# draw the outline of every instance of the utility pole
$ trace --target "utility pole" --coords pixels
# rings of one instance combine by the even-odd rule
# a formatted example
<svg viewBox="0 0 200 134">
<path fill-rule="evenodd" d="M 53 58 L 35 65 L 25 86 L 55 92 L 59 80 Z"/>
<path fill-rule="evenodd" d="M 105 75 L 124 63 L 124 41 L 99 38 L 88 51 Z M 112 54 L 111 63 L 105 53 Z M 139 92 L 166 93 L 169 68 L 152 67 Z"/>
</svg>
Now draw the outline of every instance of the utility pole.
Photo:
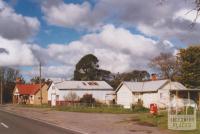
<svg viewBox="0 0 200 134">
<path fill-rule="evenodd" d="M 0 70 L 1 69 L 0 71 L 1 75 L 1 84 L 0 82 L 1 86 L 1 104 L 3 104 L 3 68 L 1 66 Z"/>
<path fill-rule="evenodd" d="M 39 64 L 39 76 L 40 90 L 40 102 L 42 106 L 42 98 L 43 100 L 42 95 L 42 87 L 41 74 L 41 61 Z"/>
</svg>

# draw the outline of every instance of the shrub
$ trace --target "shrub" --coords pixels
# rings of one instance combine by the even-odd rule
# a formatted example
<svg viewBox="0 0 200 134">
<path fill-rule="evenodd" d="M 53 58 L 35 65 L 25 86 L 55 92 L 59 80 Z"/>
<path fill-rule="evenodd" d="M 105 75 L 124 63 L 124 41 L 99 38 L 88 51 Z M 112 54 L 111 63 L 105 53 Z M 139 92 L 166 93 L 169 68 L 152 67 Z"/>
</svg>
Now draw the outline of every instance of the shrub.
<svg viewBox="0 0 200 134">
<path fill-rule="evenodd" d="M 80 103 L 89 104 L 95 104 L 96 100 L 95 102 L 95 98 L 93 98 L 92 94 L 84 94 L 82 98 L 80 98 Z"/>
<path fill-rule="evenodd" d="M 137 103 L 132 105 L 132 110 L 136 112 L 146 112 L 149 110 L 143 106 L 143 101 L 140 99 L 139 98 Z"/>
</svg>

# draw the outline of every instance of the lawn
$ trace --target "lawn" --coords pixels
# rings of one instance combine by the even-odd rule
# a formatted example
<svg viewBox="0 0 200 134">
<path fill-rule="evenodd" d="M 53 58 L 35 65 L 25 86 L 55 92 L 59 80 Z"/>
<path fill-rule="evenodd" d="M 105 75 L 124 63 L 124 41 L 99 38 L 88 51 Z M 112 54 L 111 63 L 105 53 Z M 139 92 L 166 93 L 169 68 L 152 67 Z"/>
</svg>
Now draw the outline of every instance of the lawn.
<svg viewBox="0 0 200 134">
<path fill-rule="evenodd" d="M 148 111 L 148 109 L 142 108 L 131 110 L 133 109 L 125 109 L 121 106 L 117 105 L 93 105 L 77 104 L 79 105 L 75 104 L 77 105 L 62 106 L 58 106 L 53 108 L 54 110 L 63 111 L 76 112 L 93 113 L 103 113 L 120 114 L 129 114 L 138 113 L 138 111 L 143 112 L 141 113 L 146 112 Z"/>
<path fill-rule="evenodd" d="M 51 106 L 47 104 L 38 105 L 28 104 L 19 104 L 15 106 L 22 107 L 35 108 L 51 108 Z"/>
<path fill-rule="evenodd" d="M 17 105 L 21 107 L 38 108 L 49 108 L 53 110 L 62 111 L 71 112 L 75 112 L 92 113 L 104 113 L 121 114 L 131 114 L 141 112 L 141 113 L 148 112 L 149 110 L 144 108 L 140 108 L 132 110 L 130 109 L 124 109 L 123 107 L 116 105 L 109 105 L 111 106 L 104 105 L 92 106 L 75 104 L 75 105 L 62 106 L 50 107 L 49 105 L 43 104 L 45 105 Z"/>
</svg>

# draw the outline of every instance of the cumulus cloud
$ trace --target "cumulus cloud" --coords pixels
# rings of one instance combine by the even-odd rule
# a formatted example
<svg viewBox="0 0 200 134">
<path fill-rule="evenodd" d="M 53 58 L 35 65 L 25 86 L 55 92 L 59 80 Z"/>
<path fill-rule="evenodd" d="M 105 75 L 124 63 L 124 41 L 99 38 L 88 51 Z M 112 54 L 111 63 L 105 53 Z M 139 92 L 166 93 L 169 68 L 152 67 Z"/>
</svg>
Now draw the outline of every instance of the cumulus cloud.
<svg viewBox="0 0 200 134">
<path fill-rule="evenodd" d="M 198 16 L 196 19 L 197 13 L 197 11 L 189 9 L 182 9 L 178 11 L 177 11 L 174 16 L 174 19 L 183 19 L 184 21 L 184 19 L 189 21 L 194 22 L 200 23 L 200 20 Z"/>
<path fill-rule="evenodd" d="M 67 79 L 71 79 L 73 76 L 73 71 L 75 70 L 72 70 L 72 67 L 63 65 L 58 66 L 54 65 L 49 65 L 51 66 L 42 66 L 41 71 L 42 69 L 42 77 L 50 79 L 59 78 Z M 21 73 L 32 78 L 32 77 L 37 76 L 39 76 L 39 72 L 38 67 L 33 67 L 31 71 L 24 70 L 23 69 Z"/>
<path fill-rule="evenodd" d="M 35 59 L 35 57 L 30 48 L 30 44 L 27 44 L 17 40 L 9 40 L 4 38 L 0 36 L 0 66 L 29 66 L 33 65 L 37 63 L 37 59 Z"/>
<path fill-rule="evenodd" d="M 90 20 L 91 14 L 90 15 L 91 9 L 91 7 L 89 3 L 87 2 L 85 2 L 81 4 L 74 4 L 72 3 L 66 4 L 62 1 L 58 1 L 58 0 L 53 2 L 51 1 L 45 1 L 42 6 L 42 11 L 43 11 L 45 16 L 44 17 L 50 25 L 54 25 L 66 27 L 75 27 L 79 26 L 83 27 L 86 26 L 91 23 L 91 18 Z"/>
<path fill-rule="evenodd" d="M 88 2 L 81 4 L 64 3 L 62 0 L 59 0 L 58 4 L 52 3 L 47 5 L 49 6 L 42 5 L 43 12 L 46 19 L 50 24 L 67 27 L 80 28 L 86 28 L 94 29 L 100 26 L 104 23 L 113 23 L 117 25 L 121 25 L 127 27 L 135 27 L 145 34 L 151 36 L 155 36 L 160 38 L 169 40 L 173 38 L 177 38 L 187 44 L 194 44 L 200 42 L 200 34 L 199 36 L 200 25 L 198 22 L 192 30 L 190 26 L 195 17 L 195 10 L 186 15 L 186 10 L 195 8 L 194 1 L 172 0 L 174 1 L 163 1 L 164 3 L 160 5 L 159 0 L 112 0 L 100 0 L 96 1 L 95 5 L 93 6 Z M 46 3 L 50 3 L 51 0 L 47 0 Z"/>
<path fill-rule="evenodd" d="M 104 26 L 100 32 L 96 32 L 84 35 L 80 40 L 70 42 L 69 44 L 51 44 L 46 48 L 40 48 L 38 45 L 33 48 L 37 52 L 39 56 L 44 54 L 44 53 L 48 55 L 46 61 L 56 64 L 65 65 L 63 66 L 50 67 L 52 68 L 48 70 L 56 73 L 49 73 L 52 74 L 51 77 L 56 76 L 60 72 L 67 66 L 66 70 L 62 72 L 68 76 L 72 76 L 75 65 L 80 59 L 83 56 L 89 53 L 91 53 L 97 56 L 100 62 L 100 67 L 115 73 L 129 71 L 135 69 L 148 69 L 147 65 L 149 61 L 152 57 L 156 56 L 162 52 L 174 52 L 175 50 L 174 45 L 170 42 L 166 40 L 162 41 L 156 41 L 150 38 L 147 38 L 141 35 L 133 34 L 128 30 L 124 28 L 116 27 L 111 24 Z M 71 70 L 70 73 L 65 71 Z M 58 73 L 55 72 L 58 68 Z"/>
<path fill-rule="evenodd" d="M 33 17 L 24 16 L 20 14 L 15 13 L 14 9 L 13 9 L 7 4 L 2 0 L 0 0 L 0 36 L 1 36 L 8 39 L 14 39 L 25 40 L 31 37 L 32 36 L 39 30 L 40 24 L 39 20 L 37 18 Z"/>
</svg>

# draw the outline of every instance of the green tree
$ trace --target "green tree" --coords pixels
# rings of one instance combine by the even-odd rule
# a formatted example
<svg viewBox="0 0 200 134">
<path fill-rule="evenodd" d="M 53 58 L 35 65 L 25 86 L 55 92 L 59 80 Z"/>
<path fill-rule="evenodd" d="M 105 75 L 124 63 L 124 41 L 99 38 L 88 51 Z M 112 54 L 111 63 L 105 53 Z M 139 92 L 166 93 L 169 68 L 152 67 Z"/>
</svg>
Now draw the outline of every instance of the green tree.
<svg viewBox="0 0 200 134">
<path fill-rule="evenodd" d="M 106 80 L 109 76 L 111 73 L 109 71 L 101 69 L 99 69 L 99 65 L 98 63 L 99 61 L 96 56 L 92 55 L 93 54 L 90 54 L 86 55 L 80 59 L 80 60 L 76 65 L 76 67 L 74 73 L 74 80 Z"/>
<path fill-rule="evenodd" d="M 145 70 L 133 70 L 133 71 L 125 73 L 119 74 L 119 73 L 116 75 L 115 75 L 113 80 L 108 83 L 114 88 L 117 88 L 122 81 L 136 81 L 140 82 L 142 81 L 149 80 L 150 76 L 150 74 Z"/>
<path fill-rule="evenodd" d="M 180 49 L 177 60 L 179 65 L 179 77 L 178 75 L 177 79 L 186 86 L 191 88 L 195 88 L 200 87 L 200 46 L 191 46 L 185 49 Z"/>
<path fill-rule="evenodd" d="M 148 80 L 150 77 L 150 75 L 147 71 L 143 70 L 133 70 L 132 72 L 124 73 L 121 74 L 121 76 L 124 82 L 125 81 L 141 81 Z"/>
<path fill-rule="evenodd" d="M 34 76 L 36 77 L 31 78 L 30 82 L 32 83 L 39 84 L 40 82 L 40 77 L 38 76 Z M 45 78 L 41 78 L 41 83 L 45 83 L 46 82 Z"/>
</svg>

